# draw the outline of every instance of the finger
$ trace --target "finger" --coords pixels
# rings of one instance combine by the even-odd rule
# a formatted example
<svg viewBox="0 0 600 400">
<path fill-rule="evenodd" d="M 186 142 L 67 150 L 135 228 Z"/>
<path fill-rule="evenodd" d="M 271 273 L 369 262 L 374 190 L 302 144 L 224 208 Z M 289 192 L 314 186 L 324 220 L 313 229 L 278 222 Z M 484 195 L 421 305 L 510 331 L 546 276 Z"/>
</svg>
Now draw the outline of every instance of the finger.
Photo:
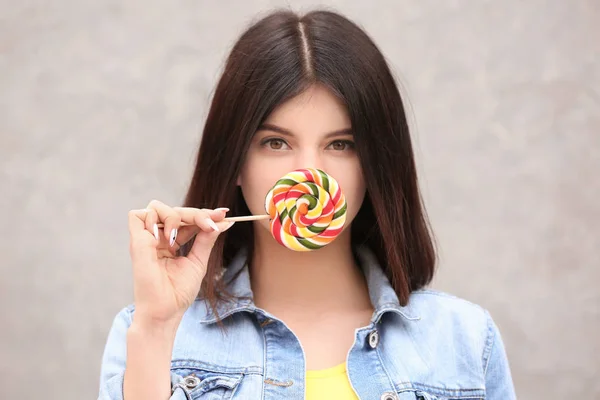
<svg viewBox="0 0 600 400">
<path fill-rule="evenodd" d="M 179 228 L 173 245 L 173 249 L 175 252 L 179 250 L 179 248 L 183 246 L 196 236 L 200 232 L 200 228 L 194 225 L 186 225 Z"/>
<path fill-rule="evenodd" d="M 159 231 L 157 223 L 158 223 L 158 213 L 153 209 L 148 207 L 144 210 L 146 210 L 145 225 L 145 229 L 152 234 L 157 242 L 160 242 Z"/>
<path fill-rule="evenodd" d="M 145 222 L 147 210 L 143 209 L 134 209 L 129 211 L 128 216 L 128 225 L 130 234 L 136 233 L 146 229 L 145 226 Z"/>
<path fill-rule="evenodd" d="M 202 260 L 208 261 L 213 247 L 219 235 L 231 228 L 235 223 L 231 221 L 222 221 L 217 224 L 221 226 L 219 231 L 207 232 L 202 231 L 197 234 L 192 245 L 187 257 L 197 263 L 202 263 Z"/>
<path fill-rule="evenodd" d="M 141 209 L 143 210 L 131 210 L 128 214 L 128 223 L 130 235 L 130 252 L 132 259 L 138 259 L 141 257 L 149 257 L 149 254 L 155 254 L 155 251 L 149 252 L 146 250 L 153 249 L 157 244 L 154 235 L 146 229 L 147 210 Z"/>
<path fill-rule="evenodd" d="M 202 216 L 202 213 L 196 213 L 188 223 L 193 224 L 193 225 L 180 228 L 180 232 L 178 235 L 177 243 L 182 245 L 188 242 L 195 237 L 195 241 L 200 241 L 204 243 L 210 243 L 214 241 L 218 235 L 220 230 L 218 231 L 209 225 L 215 224 L 210 218 Z M 214 237 L 214 239 L 205 240 L 208 237 Z M 211 223 L 207 222 L 211 220 Z"/>
<path fill-rule="evenodd" d="M 221 233 L 222 233 L 230 229 L 235 223 L 235 221 L 221 221 L 216 223 L 219 228 Z"/>
<path fill-rule="evenodd" d="M 193 226 L 197 229 L 187 229 L 183 230 L 180 228 L 177 241 L 180 245 L 185 243 L 188 241 L 201 230 L 201 231 L 209 233 L 217 231 L 218 232 L 225 227 L 218 223 L 222 221 L 228 209 L 218 209 L 214 210 L 208 209 L 202 209 L 187 207 L 175 207 L 174 210 L 178 212 L 182 222 Z"/>
<path fill-rule="evenodd" d="M 215 222 L 223 220 L 226 214 L 230 210 L 227 208 L 221 208 L 213 209 L 186 207 L 174 207 L 174 210 L 176 210 L 182 218 L 182 221 L 187 222 L 193 221 L 193 219 L 198 215 L 201 217 L 208 217 Z"/>
<path fill-rule="evenodd" d="M 230 228 L 232 224 L 222 221 L 229 209 L 224 207 L 215 209 L 201 209 L 190 207 L 173 207 L 173 211 L 178 212 L 179 224 L 179 228 L 172 229 L 172 233 L 169 237 L 170 246 L 172 247 L 172 251 L 176 252 L 181 246 L 185 244 L 200 232 L 205 232 L 210 233 L 214 231 L 224 231 Z M 157 211 L 160 211 L 160 204 L 157 204 Z M 185 223 L 188 226 L 180 226 Z M 163 227 L 168 231 L 169 227 Z M 159 219 L 163 218 L 159 214 Z"/>
<path fill-rule="evenodd" d="M 205 265 L 209 257 L 213 246 L 220 233 L 224 232 L 230 228 L 234 223 L 223 220 L 228 209 L 222 208 L 213 210 L 209 209 L 201 209 L 186 207 L 177 207 L 176 209 L 182 217 L 182 221 L 186 223 L 193 224 L 200 229 L 195 230 L 191 229 L 187 230 L 182 228 L 180 238 L 179 244 L 183 245 L 193 238 L 194 238 L 193 244 L 187 256 L 193 262 L 199 265 Z"/>
<path fill-rule="evenodd" d="M 168 241 L 169 245 L 172 245 L 177 236 L 177 231 L 181 224 L 181 218 L 178 212 L 173 208 L 157 200 L 152 200 L 148 206 L 148 208 L 155 210 L 158 216 L 158 221 L 162 222 L 164 226 L 162 234 L 164 238 Z"/>
<path fill-rule="evenodd" d="M 187 225 L 179 228 L 178 234 L 174 246 L 176 251 L 182 246 L 188 242 L 195 236 L 199 234 L 206 235 L 207 233 L 201 230 L 198 226 L 192 225 Z M 233 226 L 235 222 L 227 221 L 222 221 L 216 223 L 219 228 L 219 233 L 223 233 Z"/>
</svg>

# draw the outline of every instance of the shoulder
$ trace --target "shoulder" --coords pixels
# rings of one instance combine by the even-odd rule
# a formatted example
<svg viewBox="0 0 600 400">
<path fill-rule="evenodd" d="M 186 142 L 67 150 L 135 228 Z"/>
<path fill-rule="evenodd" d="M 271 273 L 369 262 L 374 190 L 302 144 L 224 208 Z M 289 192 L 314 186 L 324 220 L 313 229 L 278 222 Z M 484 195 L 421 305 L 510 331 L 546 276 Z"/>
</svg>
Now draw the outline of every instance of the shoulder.
<svg viewBox="0 0 600 400">
<path fill-rule="evenodd" d="M 429 347 L 433 342 L 439 344 L 436 350 L 438 359 L 457 360 L 456 355 L 460 355 L 459 362 L 454 362 L 446 365 L 446 369 L 452 370 L 452 364 L 455 364 L 455 371 L 469 370 L 467 376 L 478 377 L 470 383 L 473 388 L 477 384 L 485 388 L 486 398 L 493 399 L 515 399 L 514 386 L 503 340 L 499 329 L 488 310 L 479 305 L 448 293 L 427 289 L 414 292 L 410 300 L 416 312 L 420 314 L 421 329 L 424 333 L 424 340 Z"/>
<path fill-rule="evenodd" d="M 412 293 L 409 301 L 412 312 L 425 319 L 436 318 L 440 318 L 457 323 L 471 323 L 487 325 L 490 318 L 489 312 L 481 306 L 468 300 L 446 292 L 432 289 L 420 289 Z"/>
<path fill-rule="evenodd" d="M 448 293 L 429 289 L 421 289 L 412 293 L 407 304 L 399 315 L 391 315 L 385 328 L 385 333 L 387 337 L 384 356 L 398 378 L 408 380 L 418 389 L 447 398 L 476 396 L 477 398 L 510 399 L 515 398 L 511 388 L 510 373 L 500 334 L 488 311 L 480 305 Z"/>
<path fill-rule="evenodd" d="M 423 340 L 440 340 L 447 343 L 451 342 L 466 351 L 469 350 L 480 357 L 480 361 L 485 363 L 487 354 L 496 334 L 496 327 L 488 310 L 477 304 L 449 293 L 431 289 L 422 289 L 412 293 L 409 302 L 412 314 L 418 317 L 419 330 L 423 333 Z"/>
</svg>

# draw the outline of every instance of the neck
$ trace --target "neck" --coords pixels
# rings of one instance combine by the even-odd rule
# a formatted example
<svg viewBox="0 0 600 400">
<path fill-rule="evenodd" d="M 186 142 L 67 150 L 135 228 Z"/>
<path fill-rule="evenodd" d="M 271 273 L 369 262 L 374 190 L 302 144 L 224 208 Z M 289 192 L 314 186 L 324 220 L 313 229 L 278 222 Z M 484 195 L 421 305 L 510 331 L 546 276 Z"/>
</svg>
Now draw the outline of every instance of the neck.
<svg viewBox="0 0 600 400">
<path fill-rule="evenodd" d="M 301 312 L 338 311 L 342 312 L 372 309 L 365 279 L 360 268 L 356 263 L 352 253 L 349 226 L 333 242 L 316 251 L 300 252 L 287 249 L 276 242 L 264 228 L 256 224 L 254 229 L 255 245 L 250 267 L 251 282 L 255 305 L 276 315 L 293 312 Z"/>
</svg>

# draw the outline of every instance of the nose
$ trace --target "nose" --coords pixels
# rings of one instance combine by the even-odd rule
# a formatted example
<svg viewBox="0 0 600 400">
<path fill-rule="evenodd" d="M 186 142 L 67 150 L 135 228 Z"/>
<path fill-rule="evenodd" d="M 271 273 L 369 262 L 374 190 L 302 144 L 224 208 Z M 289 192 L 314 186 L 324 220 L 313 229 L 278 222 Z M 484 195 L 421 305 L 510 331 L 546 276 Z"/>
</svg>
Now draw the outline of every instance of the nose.
<svg viewBox="0 0 600 400">
<path fill-rule="evenodd" d="M 323 164 L 322 155 L 320 151 L 314 148 L 304 149 L 298 153 L 295 162 L 295 169 L 304 168 L 312 168 L 323 169 Z"/>
</svg>

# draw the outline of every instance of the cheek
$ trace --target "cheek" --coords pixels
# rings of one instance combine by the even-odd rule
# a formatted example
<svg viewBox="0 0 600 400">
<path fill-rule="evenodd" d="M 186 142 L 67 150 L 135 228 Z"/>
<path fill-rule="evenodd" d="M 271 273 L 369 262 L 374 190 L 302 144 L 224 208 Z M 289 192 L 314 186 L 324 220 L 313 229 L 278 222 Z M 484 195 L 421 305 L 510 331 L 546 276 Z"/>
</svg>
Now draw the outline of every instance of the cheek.
<svg viewBox="0 0 600 400">
<path fill-rule="evenodd" d="M 357 215 L 365 197 L 366 189 L 364 184 L 362 180 L 359 182 L 355 181 L 347 183 L 345 186 L 344 193 L 346 197 L 347 207 L 347 224 L 350 224 L 356 215 Z"/>
<path fill-rule="evenodd" d="M 346 198 L 347 206 L 347 220 L 346 225 L 349 225 L 357 214 L 363 202 L 366 192 L 366 187 L 360 167 L 354 167 L 341 171 L 331 172 L 331 175 L 335 177 L 339 184 Z"/>
<path fill-rule="evenodd" d="M 259 157 L 249 157 L 242 170 L 239 182 L 247 205 L 249 209 L 254 215 L 261 214 L 265 214 L 265 209 L 264 205 L 266 196 L 268 192 L 273 186 L 279 178 L 289 171 L 284 169 L 277 168 L 271 163 L 267 163 Z"/>
<path fill-rule="evenodd" d="M 270 187 L 263 176 L 254 174 L 242 174 L 241 187 L 244 198 L 248 207 L 252 214 L 264 214 L 264 202 L 265 196 Z"/>
</svg>

